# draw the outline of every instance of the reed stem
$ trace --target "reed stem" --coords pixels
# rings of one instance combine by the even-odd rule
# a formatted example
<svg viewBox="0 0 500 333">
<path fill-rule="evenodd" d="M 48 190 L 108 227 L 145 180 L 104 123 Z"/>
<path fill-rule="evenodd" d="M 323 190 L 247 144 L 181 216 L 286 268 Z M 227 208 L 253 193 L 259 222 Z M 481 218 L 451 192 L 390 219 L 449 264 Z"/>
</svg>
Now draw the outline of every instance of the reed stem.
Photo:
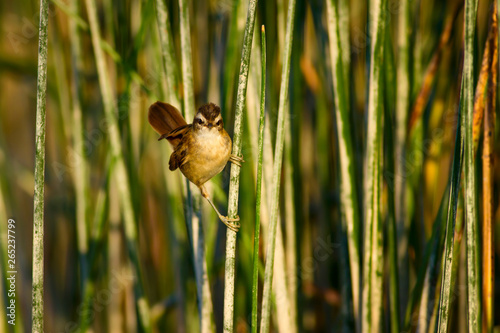
<svg viewBox="0 0 500 333">
<path fill-rule="evenodd" d="M 233 143 L 232 154 L 240 157 L 242 145 L 242 128 L 243 112 L 245 105 L 251 51 L 254 31 L 255 15 L 257 4 L 257 0 L 250 0 L 248 10 L 245 28 L 237 93 L 235 112 Z M 226 232 L 226 251 L 225 274 L 224 305 L 223 332 L 233 332 L 234 318 L 234 300 L 235 278 L 236 250 L 236 232 L 228 228 Z M 237 217 L 240 177 L 240 167 L 233 163 L 231 166 L 228 205 L 228 217 L 233 218 Z"/>
<path fill-rule="evenodd" d="M 46 131 L 46 102 L 47 80 L 47 61 L 48 39 L 48 0 L 40 0 L 40 15 L 39 36 L 38 59 L 37 92 L 36 127 L 35 166 L 34 209 L 33 236 L 33 260 L 32 283 L 32 331 L 39 333 L 44 332 L 44 196 L 45 174 L 45 153 Z"/>
<path fill-rule="evenodd" d="M 262 190 L 262 170 L 263 150 L 264 136 L 265 114 L 265 99 L 266 77 L 266 48 L 265 27 L 262 25 L 261 46 L 261 64 L 262 68 L 261 83 L 260 114 L 258 147 L 257 178 L 256 201 L 256 217 L 254 235 L 253 273 L 252 296 L 252 332 L 257 333 L 258 305 L 258 277 L 259 255 L 260 229 L 260 213 Z"/>
<path fill-rule="evenodd" d="M 261 333 L 267 333 L 269 328 L 271 305 L 271 294 L 273 277 L 277 223 L 279 212 L 279 203 L 280 185 L 283 157 L 283 150 L 285 135 L 285 113 L 288 96 L 289 80 L 293 34 L 296 0 L 290 0 L 288 6 L 287 23 L 285 41 L 285 49 L 283 55 L 283 62 L 279 103 L 276 140 L 273 175 L 273 190 L 271 198 L 271 216 L 269 228 L 265 270 L 263 298 L 262 305 Z"/>
</svg>

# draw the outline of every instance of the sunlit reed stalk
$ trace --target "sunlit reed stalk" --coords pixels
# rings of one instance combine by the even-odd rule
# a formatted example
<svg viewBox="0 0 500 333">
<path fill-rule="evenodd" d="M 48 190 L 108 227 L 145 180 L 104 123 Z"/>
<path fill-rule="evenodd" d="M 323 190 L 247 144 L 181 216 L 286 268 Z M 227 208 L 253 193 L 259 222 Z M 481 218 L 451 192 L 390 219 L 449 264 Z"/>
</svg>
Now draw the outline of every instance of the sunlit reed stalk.
<svg viewBox="0 0 500 333">
<path fill-rule="evenodd" d="M 471 0 L 466 0 L 465 5 L 465 38 L 463 84 L 464 84 L 464 115 L 462 116 L 463 128 L 465 132 L 464 164 L 465 180 L 464 187 L 465 201 L 466 245 L 467 260 L 468 326 L 470 332 L 478 332 L 481 328 L 481 312 L 480 289 L 479 266 L 480 245 L 479 240 L 479 228 L 477 202 L 477 195 L 475 175 L 475 159 L 473 139 L 473 104 L 474 82 L 474 38 L 476 22 L 477 1 Z"/>
<path fill-rule="evenodd" d="M 255 15 L 257 4 L 257 0 L 251 0 L 249 3 L 244 35 L 240 69 L 239 76 L 236 101 L 232 155 L 240 156 L 241 152 L 242 138 L 242 129 L 243 111 L 245 104 L 249 68 L 252 44 L 254 31 Z M 236 250 L 236 233 L 228 228 L 226 232 L 225 286 L 224 291 L 224 305 L 223 328 L 223 332 L 233 332 L 234 318 L 234 300 L 235 278 Z M 229 194 L 228 199 L 228 217 L 233 218 L 237 217 L 240 176 L 240 167 L 232 163 L 230 174 Z"/>
<path fill-rule="evenodd" d="M 283 237 L 277 236 L 276 243 L 276 257 L 274 266 L 272 299 L 276 307 L 276 313 L 278 317 L 277 328 L 281 331 L 293 333 L 297 331 L 297 320 L 293 320 L 298 317 L 293 315 L 293 310 L 296 305 L 297 282 L 296 273 L 295 255 L 296 247 L 292 238 L 295 234 L 295 224 L 293 201 L 289 198 L 293 197 L 292 172 L 291 149 L 286 148 L 290 145 L 291 138 L 285 137 L 284 185 L 286 191 L 291 192 L 285 194 L 285 201 L 291 200 L 285 203 L 285 218 L 291 220 L 286 220 L 286 244 L 287 248 L 285 257 L 285 248 Z M 261 227 L 263 239 L 267 239 L 271 204 L 267 198 L 272 197 L 273 149 L 270 143 L 271 131 L 268 112 L 265 117 L 263 157 L 263 190 L 261 200 Z M 255 103 L 250 96 L 258 95 L 261 82 L 260 49 L 254 39 L 251 65 L 253 69 L 250 73 L 250 83 L 247 93 L 247 106 L 249 137 L 258 138 L 258 117 L 254 116 L 260 114 L 260 106 Z M 254 145 L 251 156 L 258 156 L 258 145 Z M 280 220 L 278 215 L 277 234 L 282 234 Z M 264 266 L 260 264 L 259 276 L 264 277 Z M 290 127 L 289 121 L 285 126 Z M 258 35 L 258 28 L 254 31 Z"/>
<path fill-rule="evenodd" d="M 266 72 L 266 48 L 265 27 L 262 25 L 261 46 L 261 65 L 262 69 L 261 80 L 260 115 L 259 130 L 258 151 L 256 201 L 256 218 L 254 232 L 253 272 L 252 297 L 252 332 L 257 333 L 258 305 L 258 276 L 259 254 L 260 230 L 260 214 L 262 187 L 262 171 L 263 149 L 264 138 L 265 102 Z"/>
<path fill-rule="evenodd" d="M 91 33 L 92 42 L 98 74 L 99 83 L 103 101 L 106 120 L 108 124 L 109 137 L 110 141 L 110 152 L 114 160 L 114 174 L 120 199 L 120 205 L 124 220 L 124 227 L 127 240 L 128 253 L 133 266 L 136 278 L 134 289 L 140 328 L 148 333 L 150 330 L 149 307 L 143 291 L 143 282 L 139 259 L 137 241 L 136 218 L 130 190 L 129 178 L 127 172 L 123 155 L 117 118 L 117 112 L 115 103 L 113 99 L 113 94 L 110 80 L 100 40 L 100 35 L 95 0 L 86 0 L 86 5 Z"/>
<path fill-rule="evenodd" d="M 498 63 L 498 34 L 497 5 L 495 2 L 492 18 L 491 30 L 493 31 L 493 36 L 487 40 L 491 55 L 489 62 L 489 76 L 485 110 L 484 114 L 483 139 L 482 172 L 483 177 L 482 182 L 483 200 L 482 235 L 482 249 L 483 277 L 482 298 L 484 311 L 482 328 L 484 332 L 492 333 L 494 328 L 494 255 L 495 257 L 493 242 L 494 242 L 493 231 L 494 220 L 493 187 L 494 143 L 496 102 Z"/>
<path fill-rule="evenodd" d="M 381 171 L 382 134 L 383 130 L 383 98 L 382 75 L 385 31 L 386 27 L 385 16 L 387 2 L 383 0 L 372 1 L 374 6 L 370 8 L 374 19 L 371 34 L 370 89 L 369 87 L 368 108 L 367 143 L 365 159 L 364 214 L 364 245 L 362 302 L 361 319 L 361 332 L 378 332 L 381 328 L 381 320 L 383 280 L 383 240 L 382 225 L 380 217 Z"/>
<path fill-rule="evenodd" d="M 340 165 L 340 196 L 342 221 L 346 224 L 351 278 L 353 306 L 354 315 L 356 322 L 359 317 L 360 277 L 360 213 L 356 191 L 357 189 L 354 161 L 354 154 L 352 140 L 352 134 L 350 121 L 349 92 L 348 88 L 349 82 L 344 62 L 343 55 L 342 33 L 340 28 L 339 5 L 338 0 L 327 0 L 328 31 L 330 40 L 330 57 L 332 65 L 332 74 L 334 86 L 335 108 L 338 132 L 338 138 Z"/>
<path fill-rule="evenodd" d="M 201 196 L 194 184 L 190 183 L 188 179 L 185 179 L 187 194 L 187 206 L 185 210 L 187 227 L 192 242 L 196 280 L 201 332 L 209 332 L 214 330 L 213 318 L 213 307 L 211 297 L 211 292 L 208 279 L 207 266 L 205 255 L 205 244 L 203 228 L 201 221 Z M 183 104 L 184 118 L 188 121 L 193 118 L 195 108 L 193 78 L 190 23 L 189 10 L 189 5 L 187 0 L 179 0 L 180 22 L 180 31 L 182 66 Z"/>
<path fill-rule="evenodd" d="M 44 196 L 45 174 L 45 152 L 46 130 L 46 101 L 47 79 L 48 19 L 48 0 L 40 0 L 40 7 L 39 41 L 38 54 L 37 96 L 36 125 L 35 168 L 34 207 L 33 238 L 32 304 L 32 331 L 41 333 L 44 332 L 44 245 Z"/>
<path fill-rule="evenodd" d="M 285 134 L 285 111 L 288 100 L 288 90 L 290 67 L 290 63 L 292 47 L 296 0 L 291 0 L 288 7 L 287 22 L 285 42 L 285 49 L 283 54 L 281 84 L 279 103 L 276 140 L 273 175 L 273 191 L 271 199 L 271 216 L 269 228 L 264 282 L 264 286 L 262 306 L 261 333 L 267 333 L 269 328 L 271 305 L 271 295 L 273 276 L 277 222 L 279 213 L 279 201 L 280 187 L 281 171 L 283 155 L 283 149 Z"/>
</svg>

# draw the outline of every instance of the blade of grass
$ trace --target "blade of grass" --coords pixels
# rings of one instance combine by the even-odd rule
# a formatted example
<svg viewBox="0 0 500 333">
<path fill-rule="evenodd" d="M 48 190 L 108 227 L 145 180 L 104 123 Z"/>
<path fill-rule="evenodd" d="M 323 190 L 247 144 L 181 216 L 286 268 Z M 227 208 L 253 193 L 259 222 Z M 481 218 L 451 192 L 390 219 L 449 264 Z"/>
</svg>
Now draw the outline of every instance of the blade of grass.
<svg viewBox="0 0 500 333">
<path fill-rule="evenodd" d="M 361 330 L 367 332 L 378 332 L 381 328 L 383 257 L 382 222 L 380 218 L 380 194 L 382 138 L 383 124 L 383 91 L 382 72 L 386 23 L 385 13 L 387 1 L 383 0 L 374 0 L 372 10 L 373 23 L 371 51 L 368 111 L 367 143 L 365 159 L 365 181 L 364 192 L 365 196 L 364 203 L 365 207 L 364 250 L 362 305 L 361 317 L 362 321 Z"/>
<path fill-rule="evenodd" d="M 272 303 L 276 310 L 277 316 L 281 319 L 277 322 L 278 330 L 292 333 L 297 331 L 297 321 L 291 318 L 298 318 L 292 314 L 296 294 L 298 290 L 296 282 L 296 269 L 293 246 L 295 231 L 294 225 L 295 221 L 292 203 L 287 202 L 285 206 L 287 251 L 285 250 L 283 237 L 277 236 L 276 242 L 275 257 L 284 259 L 275 259 L 273 283 Z M 267 240 L 271 205 L 267 198 L 272 197 L 272 171 L 274 162 L 273 149 L 270 143 L 271 134 L 270 129 L 269 113 L 265 113 L 266 118 L 264 131 L 263 174 L 263 182 L 264 188 L 261 199 L 262 204 L 260 214 L 262 237 Z M 260 49 L 254 39 L 251 62 L 253 69 L 249 74 L 249 84 L 247 92 L 247 114 L 249 133 L 249 137 L 254 138 L 258 137 L 258 116 L 260 112 L 260 105 L 256 105 L 250 96 L 259 96 L 261 82 Z M 291 183 L 292 171 L 291 163 L 288 159 L 291 154 L 286 152 L 287 146 L 287 140 L 285 136 L 285 148 L 284 185 L 286 190 Z M 258 156 L 258 145 L 252 145 L 252 156 Z M 259 273 L 262 279 L 264 276 L 264 265 L 260 263 L 259 268 Z M 277 233 L 282 235 L 280 219 L 278 215 Z M 286 193 L 285 201 L 292 197 L 294 193 Z M 255 161 L 255 170 L 257 170 L 257 161 Z M 258 28 L 254 32 L 258 35 Z M 284 124 L 289 128 L 290 124 Z M 255 171 L 255 179 L 257 178 Z"/>
<path fill-rule="evenodd" d="M 483 251 L 482 255 L 483 269 L 483 287 L 482 292 L 484 313 L 483 318 L 483 332 L 487 332 L 492 333 L 494 328 L 494 269 L 493 222 L 494 207 L 493 204 L 493 187 L 494 143 L 495 123 L 494 119 L 496 108 L 496 103 L 498 52 L 497 4 L 495 2 L 492 18 L 491 30 L 493 31 L 493 36 L 488 41 L 490 48 L 491 57 L 486 105 L 484 115 L 482 169 L 483 212 L 482 227 L 482 237 Z"/>
<path fill-rule="evenodd" d="M 271 294 L 273 277 L 276 235 L 277 223 L 279 212 L 279 203 L 280 183 L 284 141 L 285 135 L 285 111 L 288 98 L 288 88 L 290 68 L 291 51 L 292 49 L 295 9 L 296 1 L 292 0 L 289 3 L 287 18 L 287 24 L 285 42 L 285 50 L 283 54 L 283 62 L 279 103 L 275 152 L 273 175 L 273 193 L 271 199 L 271 217 L 270 221 L 268 242 L 267 246 L 262 309 L 261 328 L 261 333 L 267 333 L 269 329 L 271 302 Z"/>
<path fill-rule="evenodd" d="M 113 100 L 113 94 L 110 80 L 100 40 L 100 36 L 96 5 L 94 0 L 86 0 L 86 5 L 91 33 L 92 42 L 98 74 L 99 84 L 101 91 L 104 107 L 105 116 L 108 126 L 110 141 L 110 151 L 114 161 L 114 174 L 120 197 L 120 203 L 123 216 L 125 233 L 127 240 L 128 253 L 133 266 L 136 277 L 134 289 L 139 320 L 139 325 L 143 331 L 150 332 L 149 307 L 143 289 L 143 280 L 140 265 L 137 244 L 136 215 L 134 211 L 130 189 L 129 179 L 123 155 L 119 131 L 116 106 Z"/>
<path fill-rule="evenodd" d="M 356 322 L 359 317 L 360 279 L 360 213 L 356 191 L 357 187 L 356 180 L 354 162 L 354 154 L 352 140 L 352 134 L 350 120 L 349 93 L 348 87 L 349 83 L 345 61 L 343 48 L 346 43 L 342 43 L 342 37 L 343 33 L 340 32 L 340 6 L 338 0 L 327 0 L 328 30 L 330 41 L 330 55 L 332 66 L 332 74 L 334 86 L 335 108 L 338 132 L 339 136 L 338 138 L 340 165 L 340 191 L 341 213 L 342 219 L 347 228 L 349 260 L 351 275 L 352 292 L 354 316 Z"/>
<path fill-rule="evenodd" d="M 265 109 L 265 98 L 266 76 L 266 48 L 265 27 L 262 25 L 261 48 L 261 65 L 262 67 L 261 82 L 260 113 L 259 131 L 258 152 L 258 159 L 256 199 L 256 217 L 254 233 L 253 273 L 252 296 L 252 332 L 257 333 L 258 301 L 258 276 L 260 229 L 260 212 L 262 188 L 262 167 L 263 153 Z"/>
<path fill-rule="evenodd" d="M 464 163 L 465 181 L 464 185 L 465 201 L 464 199 L 465 207 L 467 267 L 468 301 L 468 326 L 470 332 L 478 332 L 481 328 L 481 311 L 480 290 L 479 267 L 479 255 L 480 251 L 477 203 L 477 196 L 475 176 L 475 159 L 473 137 L 473 102 L 474 80 L 474 40 L 476 20 L 477 5 L 477 1 L 470 0 L 466 0 L 465 5 L 465 38 L 463 83 L 464 87 L 464 115 L 462 116 L 463 128 L 465 132 L 464 141 L 465 139 Z"/>
<path fill-rule="evenodd" d="M 241 152 L 242 138 L 242 125 L 243 111 L 245 104 L 249 68 L 252 44 L 254 31 L 255 15 L 257 4 L 257 0 L 251 0 L 249 3 L 244 35 L 240 69 L 239 76 L 235 113 L 232 155 L 240 156 Z M 235 279 L 236 249 L 236 233 L 228 228 L 226 232 L 226 250 L 225 273 L 224 303 L 223 332 L 233 332 L 234 318 L 234 299 Z M 238 207 L 240 167 L 234 164 L 231 165 L 228 204 L 228 216 L 234 219 L 237 215 Z"/>
<path fill-rule="evenodd" d="M 452 289 L 452 264 L 454 251 L 454 236 L 458 197 L 460 188 L 460 178 L 463 160 L 463 134 L 461 121 L 459 121 L 457 126 L 455 144 L 450 181 L 450 186 L 446 220 L 445 243 L 445 252 L 443 258 L 441 288 L 438 312 L 437 327 L 437 332 L 447 332 Z M 459 107 L 459 120 L 463 113 L 462 106 Z M 462 83 L 462 93 L 464 89 L 464 85 Z M 460 95 L 462 100 L 463 94 Z"/>
<path fill-rule="evenodd" d="M 46 99 L 47 81 L 48 17 L 48 0 L 40 0 L 40 14 L 39 35 L 38 58 L 37 93 L 36 126 L 35 169 L 34 208 L 33 237 L 32 306 L 32 332 L 44 332 L 44 222 L 44 196 L 45 174 L 45 152 L 46 130 Z"/>
</svg>

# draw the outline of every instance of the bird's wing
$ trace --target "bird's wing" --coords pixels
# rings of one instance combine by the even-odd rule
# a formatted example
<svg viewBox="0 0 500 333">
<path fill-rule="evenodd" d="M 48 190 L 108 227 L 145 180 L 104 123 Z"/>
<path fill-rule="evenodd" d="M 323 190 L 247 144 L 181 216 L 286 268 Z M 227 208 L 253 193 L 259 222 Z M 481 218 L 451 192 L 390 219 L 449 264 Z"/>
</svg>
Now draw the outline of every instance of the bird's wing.
<svg viewBox="0 0 500 333">
<path fill-rule="evenodd" d="M 186 134 L 186 133 L 192 129 L 192 124 L 188 124 L 186 125 L 185 125 L 175 129 L 166 135 L 162 135 L 159 139 L 160 140 L 164 138 L 165 138 L 171 143 L 174 148 L 179 144 L 182 139 Z"/>
<path fill-rule="evenodd" d="M 170 157 L 169 164 L 169 169 L 172 171 L 180 167 L 185 164 L 188 160 L 188 149 L 189 145 L 186 142 L 180 142 L 180 144 L 176 145 L 173 152 Z M 184 140 L 185 141 L 187 141 L 187 137 L 184 137 Z M 184 141 L 183 140 L 179 139 L 181 141 Z"/>
</svg>

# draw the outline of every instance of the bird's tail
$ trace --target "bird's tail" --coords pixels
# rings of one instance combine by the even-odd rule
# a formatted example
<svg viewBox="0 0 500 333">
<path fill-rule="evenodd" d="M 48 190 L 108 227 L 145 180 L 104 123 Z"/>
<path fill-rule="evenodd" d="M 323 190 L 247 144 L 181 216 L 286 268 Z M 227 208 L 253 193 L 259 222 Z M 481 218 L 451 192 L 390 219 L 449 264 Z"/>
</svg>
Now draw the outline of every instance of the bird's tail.
<svg viewBox="0 0 500 333">
<path fill-rule="evenodd" d="M 158 101 L 151 105 L 149 109 L 148 116 L 148 120 L 150 124 L 157 133 L 161 135 L 160 140 L 165 138 L 175 147 L 182 138 L 177 136 L 173 137 L 167 137 L 171 132 L 179 128 L 184 127 L 188 124 L 187 123 L 178 109 L 169 104 Z"/>
</svg>

